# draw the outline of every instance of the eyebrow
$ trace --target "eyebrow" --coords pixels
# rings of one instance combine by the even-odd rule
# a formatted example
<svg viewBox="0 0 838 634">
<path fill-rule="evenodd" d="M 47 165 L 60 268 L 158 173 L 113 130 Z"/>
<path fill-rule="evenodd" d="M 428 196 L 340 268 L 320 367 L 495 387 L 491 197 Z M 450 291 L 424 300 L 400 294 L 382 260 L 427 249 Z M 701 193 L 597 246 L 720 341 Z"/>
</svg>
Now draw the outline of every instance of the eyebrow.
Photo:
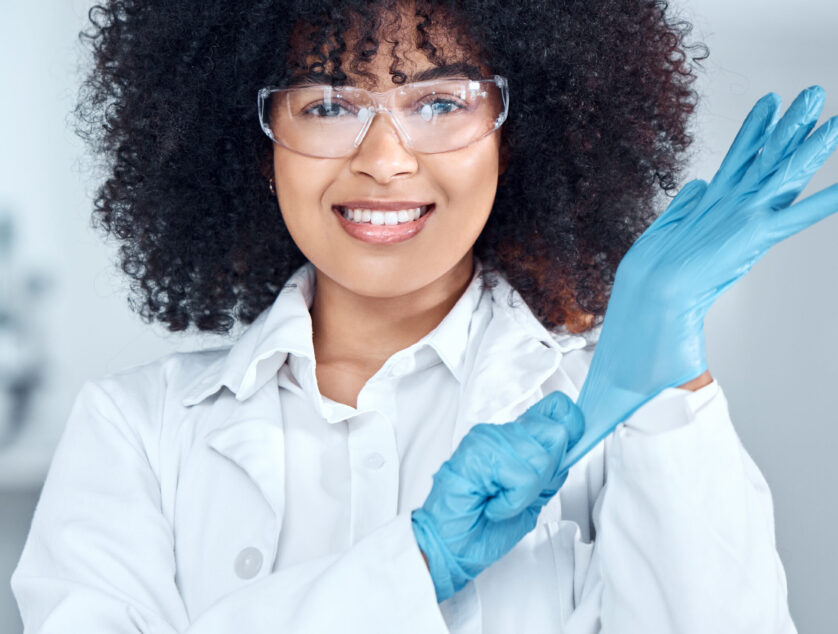
<svg viewBox="0 0 838 634">
<path fill-rule="evenodd" d="M 467 62 L 456 62 L 429 68 L 407 76 L 406 83 L 412 83 L 445 78 L 464 77 L 475 80 L 482 78 L 482 72 L 478 67 Z M 328 75 L 317 75 L 307 74 L 290 79 L 286 87 L 294 87 L 314 85 L 322 85 L 333 78 Z M 353 82 L 347 81 L 343 85 L 354 86 Z"/>
<path fill-rule="evenodd" d="M 464 76 L 469 79 L 480 79 L 482 74 L 479 68 L 466 62 L 458 62 L 450 64 L 446 64 L 442 66 L 428 68 L 408 77 L 407 81 L 411 83 L 449 77 Z"/>
</svg>

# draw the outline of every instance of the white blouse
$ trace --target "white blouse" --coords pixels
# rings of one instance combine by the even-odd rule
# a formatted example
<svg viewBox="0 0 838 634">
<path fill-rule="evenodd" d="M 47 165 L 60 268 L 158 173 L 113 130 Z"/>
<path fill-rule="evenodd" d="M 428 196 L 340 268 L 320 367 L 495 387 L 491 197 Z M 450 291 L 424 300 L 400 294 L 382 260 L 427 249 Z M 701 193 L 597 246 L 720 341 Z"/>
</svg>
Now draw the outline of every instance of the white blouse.
<svg viewBox="0 0 838 634">
<path fill-rule="evenodd" d="M 231 348 L 177 354 L 85 384 L 76 401 L 52 463 L 12 585 L 27 632 L 260 633 L 370 632 L 545 633 L 796 632 L 788 610 L 785 573 L 775 547 L 772 499 L 767 483 L 735 434 L 723 392 L 716 381 L 695 392 L 670 387 L 642 407 L 571 468 L 566 484 L 542 511 L 535 529 L 458 593 L 440 605 L 411 529 L 410 512 L 424 503 L 435 473 L 476 422 L 510 422 L 550 391 L 560 390 L 577 399 L 597 338 L 547 331 L 501 275 L 494 289 L 481 289 L 478 258 L 470 285 L 442 322 L 418 342 L 392 355 L 360 391 L 355 408 L 321 396 L 317 385 L 310 313 L 317 278 L 310 262 L 296 271 L 274 301 Z"/>
</svg>

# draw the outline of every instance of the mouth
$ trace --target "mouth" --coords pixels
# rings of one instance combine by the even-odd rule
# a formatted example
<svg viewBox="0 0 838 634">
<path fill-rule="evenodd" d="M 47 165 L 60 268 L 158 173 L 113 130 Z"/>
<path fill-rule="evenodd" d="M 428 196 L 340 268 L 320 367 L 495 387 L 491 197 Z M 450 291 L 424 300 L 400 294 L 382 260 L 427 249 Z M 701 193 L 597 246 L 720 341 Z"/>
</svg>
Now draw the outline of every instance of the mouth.
<svg viewBox="0 0 838 634">
<path fill-rule="evenodd" d="M 397 209 L 377 209 L 338 205 L 333 206 L 333 210 L 348 221 L 356 224 L 381 225 L 388 225 L 393 226 L 415 222 L 435 208 L 435 204 L 429 204 Z"/>
<path fill-rule="evenodd" d="M 333 205 L 332 210 L 344 231 L 354 239 L 371 244 L 388 245 L 406 241 L 420 233 L 435 211 L 435 204 L 397 203 L 380 204 L 378 209 L 356 206 L 357 202 L 344 205 Z"/>
</svg>

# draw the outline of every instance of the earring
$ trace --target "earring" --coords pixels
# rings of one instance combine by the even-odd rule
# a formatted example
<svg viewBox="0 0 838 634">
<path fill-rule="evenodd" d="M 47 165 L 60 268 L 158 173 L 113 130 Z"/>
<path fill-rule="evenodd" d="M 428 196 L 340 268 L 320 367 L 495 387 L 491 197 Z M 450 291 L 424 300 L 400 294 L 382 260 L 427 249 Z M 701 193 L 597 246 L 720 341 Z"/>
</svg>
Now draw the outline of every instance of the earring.
<svg viewBox="0 0 838 634">
<path fill-rule="evenodd" d="M 272 194 L 276 194 L 274 182 L 274 178 L 272 176 L 269 180 L 269 188 Z"/>
</svg>

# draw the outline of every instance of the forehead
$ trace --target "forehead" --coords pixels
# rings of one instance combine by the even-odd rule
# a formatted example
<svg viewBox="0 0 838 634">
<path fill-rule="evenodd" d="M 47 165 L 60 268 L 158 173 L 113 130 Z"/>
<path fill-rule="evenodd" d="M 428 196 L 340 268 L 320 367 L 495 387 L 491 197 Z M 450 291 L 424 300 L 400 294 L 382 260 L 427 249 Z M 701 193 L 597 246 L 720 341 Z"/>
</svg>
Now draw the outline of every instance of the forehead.
<svg viewBox="0 0 838 634">
<path fill-rule="evenodd" d="M 295 25 L 290 42 L 288 61 L 291 69 L 290 83 L 342 83 L 382 91 L 399 84 L 454 76 L 476 78 L 487 76 L 489 70 L 480 60 L 479 47 L 465 35 L 455 15 L 437 10 L 430 15 L 417 13 L 412 4 L 404 2 L 393 8 L 371 8 L 371 15 L 348 13 L 345 24 L 314 24 L 302 22 Z"/>
</svg>

